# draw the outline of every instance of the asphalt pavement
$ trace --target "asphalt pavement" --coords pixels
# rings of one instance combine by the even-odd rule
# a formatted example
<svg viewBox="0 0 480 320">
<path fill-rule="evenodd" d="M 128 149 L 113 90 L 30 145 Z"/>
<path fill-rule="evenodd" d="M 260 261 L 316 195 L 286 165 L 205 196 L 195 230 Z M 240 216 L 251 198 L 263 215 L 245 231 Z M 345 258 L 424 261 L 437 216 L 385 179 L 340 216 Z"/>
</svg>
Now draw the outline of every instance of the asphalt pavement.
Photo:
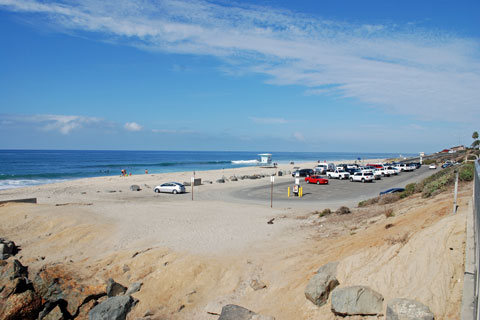
<svg viewBox="0 0 480 320">
<path fill-rule="evenodd" d="M 322 206 L 327 207 L 344 205 L 353 206 L 364 200 L 378 196 L 381 191 L 396 187 L 405 187 L 407 184 L 420 181 L 439 170 L 429 170 L 427 165 L 422 167 L 412 172 L 404 172 L 388 177 L 384 177 L 380 180 L 376 180 L 370 183 L 352 182 L 348 180 L 329 179 L 329 185 L 306 184 L 304 178 L 300 178 L 300 183 L 303 189 L 303 197 L 297 197 L 292 194 L 288 198 L 288 186 L 292 191 L 295 180 L 292 176 L 291 181 L 274 183 L 273 194 L 273 202 L 275 207 L 310 206 Z M 271 188 L 270 181 L 265 180 L 264 185 L 240 189 L 231 194 L 231 197 L 239 200 L 260 203 L 270 204 Z"/>
</svg>

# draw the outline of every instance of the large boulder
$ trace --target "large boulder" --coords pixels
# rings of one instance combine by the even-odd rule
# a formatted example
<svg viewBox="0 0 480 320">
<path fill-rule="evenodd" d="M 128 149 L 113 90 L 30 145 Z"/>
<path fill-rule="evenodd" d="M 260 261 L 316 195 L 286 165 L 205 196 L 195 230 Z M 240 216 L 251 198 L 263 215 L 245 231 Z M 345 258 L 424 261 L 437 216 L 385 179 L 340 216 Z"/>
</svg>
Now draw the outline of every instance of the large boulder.
<svg viewBox="0 0 480 320">
<path fill-rule="evenodd" d="M 88 314 L 89 316 L 89 320 L 125 320 L 127 315 L 135 304 L 135 300 L 129 295 L 123 295 L 109 298 L 103 302 L 92 308 Z"/>
<path fill-rule="evenodd" d="M 305 290 L 305 294 L 306 298 L 316 305 L 320 306 L 324 305 L 327 301 L 330 293 L 339 283 L 336 277 L 336 273 L 338 262 L 331 262 L 319 268 L 317 272 L 309 282 Z"/>
<path fill-rule="evenodd" d="M 352 287 L 336 288 L 332 291 L 331 302 L 331 311 L 337 315 L 343 316 L 360 315 L 364 316 L 371 315 L 376 315 L 382 312 L 383 304 L 384 299 L 382 295 L 368 287 L 364 286 L 350 286 Z"/>
<path fill-rule="evenodd" d="M 28 279 L 28 269 L 17 260 L 10 259 L 5 261 L 0 260 L 0 319 L 6 320 L 15 319 L 35 319 L 42 306 L 42 298 L 34 291 L 32 286 Z"/>
<path fill-rule="evenodd" d="M 85 284 L 83 279 L 80 278 L 72 272 L 67 271 L 60 265 L 53 265 L 49 266 L 44 266 L 36 275 L 33 280 L 33 284 L 37 293 L 48 303 L 53 305 L 66 303 L 66 311 L 71 315 L 77 314 L 80 306 L 91 299 L 97 299 L 105 295 L 106 295 L 106 286 L 102 284 L 95 285 Z"/>
<path fill-rule="evenodd" d="M 217 320 L 276 320 L 273 317 L 260 315 L 254 312 L 243 307 L 237 305 L 229 304 L 230 305 L 225 305 L 222 309 L 220 316 Z"/>
<path fill-rule="evenodd" d="M 429 308 L 425 305 L 415 300 L 396 298 L 388 302 L 386 312 L 386 320 L 434 320 L 434 315 Z"/>
</svg>

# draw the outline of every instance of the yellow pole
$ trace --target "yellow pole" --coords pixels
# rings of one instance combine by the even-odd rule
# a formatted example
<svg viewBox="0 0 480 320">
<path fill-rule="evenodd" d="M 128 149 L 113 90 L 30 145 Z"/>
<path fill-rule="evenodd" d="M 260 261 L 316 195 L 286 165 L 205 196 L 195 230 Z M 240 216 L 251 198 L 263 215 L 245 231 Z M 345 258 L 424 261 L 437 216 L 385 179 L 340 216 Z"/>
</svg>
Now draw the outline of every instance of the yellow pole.
<svg viewBox="0 0 480 320">
<path fill-rule="evenodd" d="M 299 196 L 302 197 L 303 195 L 303 187 L 298 188 L 300 189 L 299 192 Z"/>
<path fill-rule="evenodd" d="M 288 187 L 288 197 L 290 197 L 290 187 Z"/>
</svg>

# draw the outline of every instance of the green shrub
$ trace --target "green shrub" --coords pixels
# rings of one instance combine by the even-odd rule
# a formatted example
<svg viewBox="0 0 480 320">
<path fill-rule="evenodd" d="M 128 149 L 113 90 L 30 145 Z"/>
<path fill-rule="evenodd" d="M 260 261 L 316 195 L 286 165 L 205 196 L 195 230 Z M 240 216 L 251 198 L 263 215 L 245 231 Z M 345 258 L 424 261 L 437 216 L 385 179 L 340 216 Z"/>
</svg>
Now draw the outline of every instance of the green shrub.
<svg viewBox="0 0 480 320">
<path fill-rule="evenodd" d="M 319 215 L 321 217 L 328 215 L 332 213 L 330 209 L 328 208 L 324 209 L 321 213 L 320 211 Z"/>
<path fill-rule="evenodd" d="M 447 186 L 452 184 L 454 181 L 454 175 L 452 170 L 449 170 L 448 174 L 443 175 L 436 179 L 426 184 L 425 185 L 422 192 L 422 197 L 427 198 L 432 196 L 433 195 L 446 189 Z"/>
<path fill-rule="evenodd" d="M 411 183 L 405 186 L 405 190 L 400 194 L 400 198 L 402 199 L 407 197 L 415 193 L 416 191 L 416 183 Z"/>
<path fill-rule="evenodd" d="M 459 180 L 462 181 L 472 181 L 474 177 L 474 167 L 473 163 L 465 163 L 467 164 L 463 164 L 459 169 Z"/>
<path fill-rule="evenodd" d="M 425 165 L 436 164 L 436 160 L 432 159 L 425 159 L 427 160 L 423 160 L 422 164 Z"/>
</svg>

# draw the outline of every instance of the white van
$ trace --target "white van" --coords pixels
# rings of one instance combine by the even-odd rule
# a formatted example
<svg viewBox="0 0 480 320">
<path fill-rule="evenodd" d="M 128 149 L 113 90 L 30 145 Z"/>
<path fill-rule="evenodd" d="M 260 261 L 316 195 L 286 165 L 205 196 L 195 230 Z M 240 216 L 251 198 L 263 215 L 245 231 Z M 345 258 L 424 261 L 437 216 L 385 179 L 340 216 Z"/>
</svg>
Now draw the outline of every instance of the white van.
<svg viewBox="0 0 480 320">
<path fill-rule="evenodd" d="M 332 163 L 320 163 L 313 169 L 315 173 L 322 174 L 326 174 L 327 171 L 335 171 L 336 166 Z"/>
</svg>

